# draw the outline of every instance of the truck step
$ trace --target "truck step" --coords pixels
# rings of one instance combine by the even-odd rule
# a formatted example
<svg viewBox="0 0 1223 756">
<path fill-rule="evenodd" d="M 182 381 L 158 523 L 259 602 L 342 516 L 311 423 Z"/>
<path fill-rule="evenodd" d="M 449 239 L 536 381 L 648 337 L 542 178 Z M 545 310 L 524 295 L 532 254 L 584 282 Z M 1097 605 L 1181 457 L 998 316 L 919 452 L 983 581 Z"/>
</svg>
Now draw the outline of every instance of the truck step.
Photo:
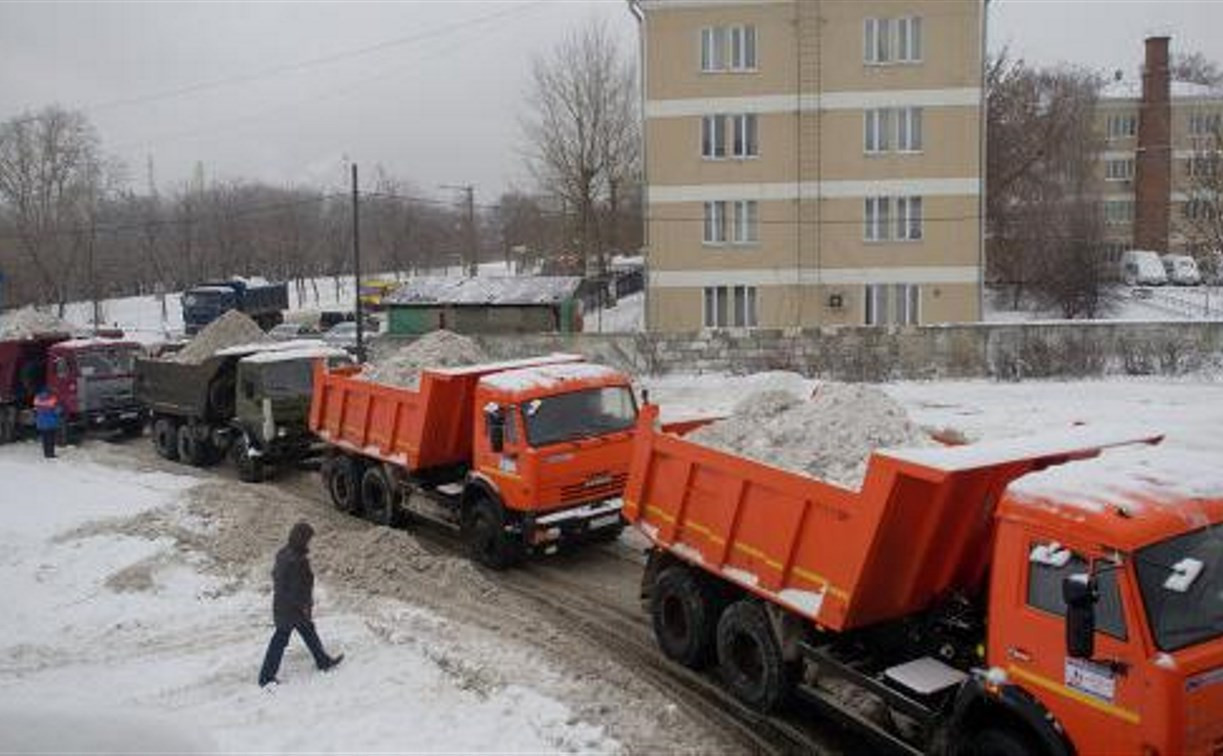
<svg viewBox="0 0 1223 756">
<path fill-rule="evenodd" d="M 795 692 L 800 699 L 821 709 L 834 718 L 846 721 L 876 743 L 880 748 L 913 756 L 919 756 L 924 752 L 853 709 L 842 704 L 835 698 L 814 686 L 804 684 L 796 687 Z"/>
</svg>

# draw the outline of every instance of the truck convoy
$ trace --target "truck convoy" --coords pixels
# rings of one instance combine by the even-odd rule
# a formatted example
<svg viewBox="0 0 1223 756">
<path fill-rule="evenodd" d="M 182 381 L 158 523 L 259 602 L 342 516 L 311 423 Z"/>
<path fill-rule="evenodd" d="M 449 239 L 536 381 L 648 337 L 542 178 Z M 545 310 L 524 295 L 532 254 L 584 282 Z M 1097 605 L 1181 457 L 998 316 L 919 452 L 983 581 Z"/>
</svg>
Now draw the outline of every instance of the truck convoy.
<svg viewBox="0 0 1223 756">
<path fill-rule="evenodd" d="M 613 539 L 623 530 L 619 499 L 626 477 L 637 407 L 627 376 L 610 368 L 583 362 L 580 356 L 556 355 L 528 360 L 421 371 L 416 389 L 382 383 L 363 375 L 359 367 L 317 368 L 309 428 L 332 447 L 322 469 L 326 487 L 336 507 L 388 526 L 409 515 L 437 522 L 461 532 L 474 558 L 490 568 L 506 568 L 533 551 L 552 551 L 564 543 L 598 538 Z"/>
<path fill-rule="evenodd" d="M 283 322 L 283 311 L 289 308 L 287 283 L 256 284 L 240 279 L 233 279 L 202 284 L 183 292 L 181 299 L 184 328 L 187 335 L 194 335 L 229 310 L 238 310 L 249 316 L 266 331 Z"/>
<path fill-rule="evenodd" d="M 173 355 L 158 359 L 141 359 L 136 362 L 136 396 L 151 410 L 153 446 L 161 457 L 197 466 L 217 464 L 228 452 L 244 482 L 261 482 L 267 466 L 295 463 L 316 453 L 316 439 L 305 426 L 312 394 L 311 380 L 314 362 L 349 363 L 347 353 L 316 342 L 294 341 L 230 347 L 197 362 L 181 362 Z"/>
<path fill-rule="evenodd" d="M 137 342 L 102 338 L 74 339 L 66 332 L 47 332 L 0 340 L 0 443 L 12 442 L 26 429 L 34 427 L 32 405 L 33 398 L 39 387 L 48 386 L 58 395 L 64 415 L 64 432 L 71 436 L 92 428 L 119 430 L 127 435 L 140 435 L 145 421 L 145 411 L 135 398 L 133 390 L 133 364 L 142 347 Z"/>
<path fill-rule="evenodd" d="M 1133 442 L 1157 443 L 1160 436 L 1118 436 L 1082 428 L 1061 434 L 956 447 L 873 453 L 861 492 L 706 447 L 655 428 L 658 408 L 647 404 L 638 418 L 623 514 L 653 541 L 642 586 L 657 641 L 666 657 L 696 669 L 714 660 L 731 693 L 758 710 L 775 709 L 791 696 L 811 702 L 888 745 L 909 752 L 1219 754 L 1223 740 L 1223 501 L 1145 493 L 1098 501 L 1082 497 L 1028 497 L 1006 491 L 1009 483 L 1031 471 L 1097 455 L 1104 447 Z"/>
</svg>

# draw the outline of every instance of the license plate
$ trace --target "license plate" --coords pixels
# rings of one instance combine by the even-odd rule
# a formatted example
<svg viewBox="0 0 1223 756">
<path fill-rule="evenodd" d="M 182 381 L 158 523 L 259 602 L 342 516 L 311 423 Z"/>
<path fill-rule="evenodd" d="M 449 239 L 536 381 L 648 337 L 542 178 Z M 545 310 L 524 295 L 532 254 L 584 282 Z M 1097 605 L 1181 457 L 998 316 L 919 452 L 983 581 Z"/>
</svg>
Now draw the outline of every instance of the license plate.
<svg viewBox="0 0 1223 756">
<path fill-rule="evenodd" d="M 590 530 L 594 530 L 613 525 L 618 523 L 621 516 L 617 513 L 612 514 L 605 515 L 591 519 L 588 526 Z"/>
</svg>

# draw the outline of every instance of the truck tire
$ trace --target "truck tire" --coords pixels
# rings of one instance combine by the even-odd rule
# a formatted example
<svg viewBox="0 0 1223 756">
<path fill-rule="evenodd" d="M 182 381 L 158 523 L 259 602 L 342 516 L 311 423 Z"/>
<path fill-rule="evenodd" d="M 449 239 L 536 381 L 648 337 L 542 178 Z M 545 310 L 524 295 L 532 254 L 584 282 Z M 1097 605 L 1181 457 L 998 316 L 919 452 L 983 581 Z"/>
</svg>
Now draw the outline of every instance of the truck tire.
<svg viewBox="0 0 1223 756">
<path fill-rule="evenodd" d="M 169 418 L 159 417 L 154 420 L 152 431 L 152 443 L 159 456 L 172 461 L 178 460 L 177 424 Z"/>
<path fill-rule="evenodd" d="M 362 474 L 360 486 L 360 497 L 363 516 L 372 523 L 388 527 L 394 527 L 399 524 L 399 497 L 398 492 L 381 465 L 371 465 Z"/>
<path fill-rule="evenodd" d="M 324 477 L 330 498 L 337 510 L 347 514 L 355 514 L 360 506 L 360 490 L 359 463 L 346 456 L 337 456 L 326 463 L 323 468 Z"/>
<path fill-rule="evenodd" d="M 660 573 L 650 592 L 650 611 L 655 638 L 660 648 L 667 657 L 690 669 L 700 669 L 707 665 L 716 642 L 717 616 L 715 602 L 703 585 L 700 577 L 684 566 L 673 566 L 665 569 Z"/>
<path fill-rule="evenodd" d="M 467 521 L 464 535 L 472 559 L 494 570 L 501 570 L 513 566 L 522 558 L 522 549 L 520 544 L 506 537 L 504 530 L 504 509 L 486 496 L 482 496 L 474 502 Z"/>
<path fill-rule="evenodd" d="M 965 756 L 1023 756 L 1042 753 L 1044 751 L 1035 745 L 1034 741 L 1012 727 L 987 725 L 972 735 L 967 745 L 959 751 Z"/>
<path fill-rule="evenodd" d="M 205 467 L 217 463 L 217 449 L 208 441 L 197 438 L 193 427 L 184 423 L 177 428 L 177 447 L 179 460 L 184 463 L 199 467 Z"/>
<path fill-rule="evenodd" d="M 793 678 L 792 671 L 785 662 L 767 616 L 759 601 L 752 599 L 741 599 L 730 606 L 722 615 L 717 626 L 717 649 L 720 673 L 726 686 L 741 701 L 756 710 L 765 713 L 776 710 L 788 697 Z"/>
<path fill-rule="evenodd" d="M 236 439 L 230 449 L 231 458 L 234 463 L 241 481 L 249 483 L 261 483 L 264 478 L 264 465 L 261 457 L 252 454 L 253 449 L 250 440 L 245 434 L 240 434 Z"/>
<path fill-rule="evenodd" d="M 17 432 L 17 412 L 15 407 L 0 407 L 0 444 L 6 444 L 15 441 Z"/>
</svg>

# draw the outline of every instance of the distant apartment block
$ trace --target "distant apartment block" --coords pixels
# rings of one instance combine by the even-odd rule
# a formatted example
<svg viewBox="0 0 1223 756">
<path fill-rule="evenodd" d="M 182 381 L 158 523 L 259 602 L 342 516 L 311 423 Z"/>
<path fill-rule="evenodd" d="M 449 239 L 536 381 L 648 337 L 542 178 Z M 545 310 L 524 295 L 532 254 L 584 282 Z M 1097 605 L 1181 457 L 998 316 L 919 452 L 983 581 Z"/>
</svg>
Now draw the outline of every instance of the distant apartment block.
<svg viewBox="0 0 1223 756">
<path fill-rule="evenodd" d="M 1202 220 L 1217 207 L 1211 191 L 1221 183 L 1213 175 L 1220 169 L 1216 141 L 1223 118 L 1223 91 L 1199 84 L 1171 80 L 1169 69 L 1169 37 L 1154 37 L 1146 39 L 1142 81 L 1116 80 L 1103 87 L 1097 107 L 1096 127 L 1105 144 L 1097 169 L 1097 183 L 1102 204 L 1106 244 L 1114 261 L 1127 249 L 1147 249 L 1156 251 L 1196 254 L 1206 251 L 1211 243 L 1202 232 Z"/>
<path fill-rule="evenodd" d="M 646 132 L 648 294 L 647 325 L 653 330 L 956 322 L 980 319 L 982 181 L 981 142 L 983 2 L 973 0 L 640 0 Z"/>
</svg>

